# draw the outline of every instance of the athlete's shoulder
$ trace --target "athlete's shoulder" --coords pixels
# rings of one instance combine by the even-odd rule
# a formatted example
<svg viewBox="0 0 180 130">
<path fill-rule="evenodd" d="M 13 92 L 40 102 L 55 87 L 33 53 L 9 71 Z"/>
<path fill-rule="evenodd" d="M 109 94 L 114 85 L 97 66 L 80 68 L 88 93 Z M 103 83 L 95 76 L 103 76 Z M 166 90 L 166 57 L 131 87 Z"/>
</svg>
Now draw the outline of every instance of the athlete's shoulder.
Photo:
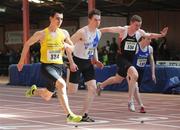
<svg viewBox="0 0 180 130">
<path fill-rule="evenodd" d="M 41 30 L 39 30 L 34 33 L 35 34 L 36 34 L 40 35 L 45 33 L 45 29 Z"/>
<path fill-rule="evenodd" d="M 75 32 L 77 33 L 85 33 L 87 30 L 87 26 L 83 26 L 85 27 L 80 28 Z"/>
<path fill-rule="evenodd" d="M 116 26 L 115 28 L 119 30 L 119 32 L 123 32 L 127 30 L 128 28 L 128 26 Z"/>
<path fill-rule="evenodd" d="M 58 30 L 62 31 L 63 33 L 67 33 L 69 32 L 65 29 L 58 28 Z"/>
<path fill-rule="evenodd" d="M 126 36 L 128 32 L 128 27 L 130 26 L 117 26 L 118 31 L 119 33 L 122 37 Z"/>
<path fill-rule="evenodd" d="M 66 37 L 70 37 L 69 32 L 65 29 L 60 29 L 63 33 L 65 36 Z"/>
<path fill-rule="evenodd" d="M 44 29 L 42 30 L 37 31 L 32 35 L 35 37 L 39 37 L 39 39 L 42 39 L 45 35 L 45 30 Z"/>
<path fill-rule="evenodd" d="M 139 31 L 138 29 L 136 33 L 138 33 L 142 35 L 143 37 L 146 33 L 143 29 L 139 29 Z"/>
</svg>

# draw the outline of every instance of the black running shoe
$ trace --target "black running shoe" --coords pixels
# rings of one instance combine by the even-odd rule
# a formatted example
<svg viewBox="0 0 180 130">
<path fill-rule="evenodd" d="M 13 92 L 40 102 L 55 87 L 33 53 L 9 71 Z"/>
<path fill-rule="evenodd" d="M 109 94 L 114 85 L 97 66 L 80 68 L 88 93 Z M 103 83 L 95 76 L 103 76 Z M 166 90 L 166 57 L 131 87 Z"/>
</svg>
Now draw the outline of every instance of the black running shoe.
<svg viewBox="0 0 180 130">
<path fill-rule="evenodd" d="M 89 117 L 87 113 L 85 113 L 81 120 L 83 122 L 95 122 L 95 120 Z"/>
<path fill-rule="evenodd" d="M 57 98 L 57 92 L 54 92 L 52 96 L 52 98 Z"/>
</svg>

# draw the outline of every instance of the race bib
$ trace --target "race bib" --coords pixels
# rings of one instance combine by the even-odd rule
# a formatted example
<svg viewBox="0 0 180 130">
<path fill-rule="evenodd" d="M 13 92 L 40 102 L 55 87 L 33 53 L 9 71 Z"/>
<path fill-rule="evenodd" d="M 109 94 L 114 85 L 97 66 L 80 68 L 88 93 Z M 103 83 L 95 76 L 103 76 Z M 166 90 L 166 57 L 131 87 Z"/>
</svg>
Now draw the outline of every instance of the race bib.
<svg viewBox="0 0 180 130">
<path fill-rule="evenodd" d="M 85 55 L 87 55 L 89 57 L 93 56 L 94 52 L 94 48 L 88 48 Z"/>
<path fill-rule="evenodd" d="M 62 56 L 60 52 L 60 50 L 48 50 L 47 53 L 47 60 L 51 62 L 54 61 L 58 61 L 62 60 Z"/>
<path fill-rule="evenodd" d="M 135 51 L 137 42 L 126 41 L 125 44 L 124 50 L 133 51 Z"/>
<path fill-rule="evenodd" d="M 144 67 L 146 65 L 147 59 L 138 59 L 137 62 L 137 66 L 142 67 Z"/>
</svg>

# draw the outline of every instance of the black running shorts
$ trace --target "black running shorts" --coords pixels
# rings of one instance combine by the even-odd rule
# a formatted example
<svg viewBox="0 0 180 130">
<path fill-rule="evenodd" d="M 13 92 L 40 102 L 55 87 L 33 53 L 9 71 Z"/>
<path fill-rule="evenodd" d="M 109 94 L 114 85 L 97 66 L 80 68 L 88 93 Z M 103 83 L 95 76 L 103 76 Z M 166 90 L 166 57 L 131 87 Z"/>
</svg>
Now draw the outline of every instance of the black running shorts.
<svg viewBox="0 0 180 130">
<path fill-rule="evenodd" d="M 79 83 L 81 76 L 80 78 L 81 72 L 83 77 L 83 78 L 85 82 L 95 79 L 95 72 L 94 67 L 91 63 L 91 60 L 89 59 L 85 60 L 87 59 L 81 59 L 77 57 L 74 56 L 73 58 L 76 65 L 78 66 L 78 70 L 75 72 L 70 72 L 70 77 L 69 82 L 77 84 Z"/>
<path fill-rule="evenodd" d="M 136 68 L 138 72 L 139 77 L 138 75 L 138 85 L 140 89 L 140 85 L 141 86 L 144 73 L 144 68 L 140 68 L 138 67 Z"/>
<path fill-rule="evenodd" d="M 121 76 L 125 78 L 126 78 L 128 69 L 130 68 L 131 65 L 132 67 L 132 63 L 126 59 L 122 56 L 118 56 L 116 60 L 118 68 L 118 69 L 117 73 Z"/>
<path fill-rule="evenodd" d="M 42 74 L 48 81 L 46 88 L 51 92 L 54 92 L 55 90 L 55 84 L 58 79 L 64 76 L 65 76 L 66 69 L 64 65 L 62 64 L 52 64 L 42 63 L 41 66 L 41 72 Z"/>
</svg>

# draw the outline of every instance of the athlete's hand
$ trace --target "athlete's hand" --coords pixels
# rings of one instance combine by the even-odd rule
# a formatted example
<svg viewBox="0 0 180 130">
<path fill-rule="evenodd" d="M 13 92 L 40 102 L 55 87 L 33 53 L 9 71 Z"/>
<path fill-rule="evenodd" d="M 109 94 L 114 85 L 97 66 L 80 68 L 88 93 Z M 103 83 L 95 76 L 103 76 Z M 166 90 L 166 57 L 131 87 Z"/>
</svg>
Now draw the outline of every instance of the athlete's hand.
<svg viewBox="0 0 180 130">
<path fill-rule="evenodd" d="M 163 37 L 166 36 L 168 29 L 168 27 L 166 27 L 160 32 Z"/>
<path fill-rule="evenodd" d="M 70 66 L 70 71 L 74 72 L 78 70 L 78 66 L 74 63 L 71 63 Z"/>
<path fill-rule="evenodd" d="M 104 65 L 102 62 L 98 61 L 96 61 L 95 65 L 99 68 L 103 69 Z"/>
<path fill-rule="evenodd" d="M 103 63 L 98 60 L 92 59 L 91 58 L 91 62 L 93 65 L 97 65 L 95 66 L 102 69 L 104 67 Z"/>
<path fill-rule="evenodd" d="M 22 71 L 24 64 L 25 63 L 19 62 L 17 65 L 18 71 Z"/>
</svg>

